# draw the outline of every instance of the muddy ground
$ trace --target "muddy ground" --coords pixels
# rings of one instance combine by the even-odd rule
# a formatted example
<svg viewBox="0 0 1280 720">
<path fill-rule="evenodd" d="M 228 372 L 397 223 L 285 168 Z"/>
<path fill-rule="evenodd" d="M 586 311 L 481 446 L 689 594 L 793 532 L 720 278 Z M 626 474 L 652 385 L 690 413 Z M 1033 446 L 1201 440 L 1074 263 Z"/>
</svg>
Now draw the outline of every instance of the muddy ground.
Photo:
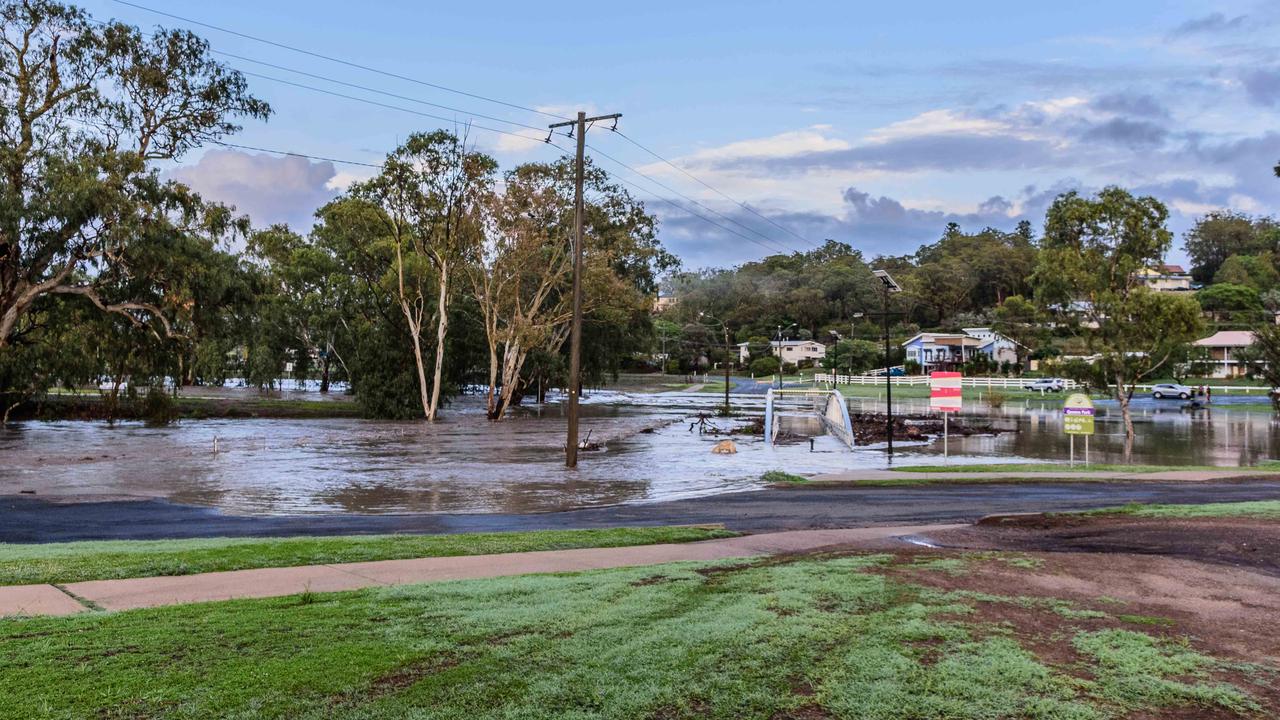
<svg viewBox="0 0 1280 720">
<path fill-rule="evenodd" d="M 1230 661 L 1262 665 L 1267 684 L 1258 684 L 1258 672 L 1227 671 L 1223 678 L 1249 690 L 1266 708 L 1261 717 L 1280 717 L 1280 522 L 1254 519 L 1143 519 L 1120 516 L 1035 516 L 993 519 L 970 527 L 906 539 L 916 547 L 880 543 L 860 549 L 892 549 L 897 560 L 884 571 L 903 580 L 944 590 L 1070 601 L 1075 609 L 1098 612 L 1099 617 L 1065 616 L 1044 607 L 1022 607 L 1005 603 L 977 603 L 982 619 L 1011 627 L 1024 644 L 1055 665 L 1074 666 L 1078 660 L 1070 646 L 1059 641 L 1068 629 L 1098 629 L 1117 626 L 1168 638 L 1186 639 L 1195 649 Z M 1191 713 L 1134 715 L 1143 718 L 1211 718 L 1236 716 L 1199 709 Z M 962 568 L 949 572 L 938 570 L 934 559 L 962 559 Z"/>
<path fill-rule="evenodd" d="M 1089 664 L 1067 640 L 1077 632 L 1119 628 L 1171 639 L 1230 664 L 1213 671 L 1213 677 L 1245 689 L 1262 708 L 1259 714 L 1195 707 L 1140 711 L 1124 716 L 1139 720 L 1168 720 L 1252 717 L 1280 719 L 1280 522 L 1249 519 L 1164 520 L 1121 517 L 1035 515 L 984 522 L 962 529 L 876 542 L 845 550 L 892 550 L 895 559 L 878 571 L 903 581 L 940 590 L 976 593 L 975 615 L 965 617 L 997 632 L 1009 632 L 1044 662 L 1070 674 L 1087 678 Z"/>
</svg>

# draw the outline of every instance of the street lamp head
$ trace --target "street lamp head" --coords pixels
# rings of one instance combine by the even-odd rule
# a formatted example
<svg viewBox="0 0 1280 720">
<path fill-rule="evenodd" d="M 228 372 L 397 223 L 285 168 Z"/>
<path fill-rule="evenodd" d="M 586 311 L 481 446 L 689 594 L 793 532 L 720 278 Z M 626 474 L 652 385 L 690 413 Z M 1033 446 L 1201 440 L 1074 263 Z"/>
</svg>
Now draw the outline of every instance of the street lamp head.
<svg viewBox="0 0 1280 720">
<path fill-rule="evenodd" d="M 873 275 L 881 281 L 884 287 L 887 292 L 901 292 L 902 290 L 901 286 L 884 270 L 874 270 Z"/>
</svg>

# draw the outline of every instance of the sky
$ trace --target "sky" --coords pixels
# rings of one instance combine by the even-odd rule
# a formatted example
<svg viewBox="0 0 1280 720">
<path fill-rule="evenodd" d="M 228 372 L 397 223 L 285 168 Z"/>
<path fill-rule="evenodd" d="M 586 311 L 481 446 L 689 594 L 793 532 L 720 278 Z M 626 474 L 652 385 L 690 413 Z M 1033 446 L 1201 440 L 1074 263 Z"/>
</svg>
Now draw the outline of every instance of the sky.
<svg viewBox="0 0 1280 720">
<path fill-rule="evenodd" d="M 949 221 L 975 231 L 987 226 L 1011 230 L 1024 218 L 1040 228 L 1049 202 L 1066 189 L 1089 193 L 1112 184 L 1157 197 L 1171 207 L 1172 261 L 1183 261 L 1182 235 L 1203 213 L 1224 208 L 1270 216 L 1280 207 L 1280 181 L 1273 172 L 1280 149 L 1280 2 L 1179 1 L 973 2 L 735 2 L 554 3 L 295 0 L 138 0 L 140 5 L 401 76 L 365 71 L 109 0 L 80 0 L 97 19 L 113 17 L 143 27 L 186 27 L 206 37 L 225 62 L 249 74 L 250 89 L 275 109 L 268 122 L 247 121 L 230 143 L 374 165 L 411 132 L 471 124 L 470 138 L 508 169 L 521 162 L 554 160 L 562 151 L 543 142 L 548 115 L 620 112 L 622 137 L 599 125 L 588 134 L 589 154 L 660 218 L 660 238 L 690 269 L 735 265 L 770 254 L 806 250 L 832 237 L 868 255 L 908 253 L 938 238 Z M 210 146 L 164 170 L 212 199 L 233 204 L 260 226 L 283 221 L 305 232 L 317 207 L 376 169 L 361 165 Z M 280 79 L 395 106 L 390 108 L 280 83 Z"/>
</svg>

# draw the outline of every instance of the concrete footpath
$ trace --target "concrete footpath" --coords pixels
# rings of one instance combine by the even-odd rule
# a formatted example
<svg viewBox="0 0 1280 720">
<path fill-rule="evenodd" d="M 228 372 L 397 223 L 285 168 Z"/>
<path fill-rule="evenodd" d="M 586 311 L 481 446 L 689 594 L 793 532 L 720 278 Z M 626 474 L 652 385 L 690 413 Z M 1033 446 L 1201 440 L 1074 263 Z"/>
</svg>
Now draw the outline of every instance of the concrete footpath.
<svg viewBox="0 0 1280 720">
<path fill-rule="evenodd" d="M 685 561 L 703 561 L 809 551 L 848 544 L 964 527 L 953 525 L 884 526 L 847 529 L 787 531 L 680 544 L 666 544 L 613 548 L 595 548 L 456 557 L 410 559 L 219 572 L 193 575 L 79 582 L 61 586 L 39 585 L 0 587 L 0 616 L 58 616 L 75 614 L 91 609 L 122 610 L 233 599 L 277 597 L 307 592 L 327 592 L 440 581 L 544 573 L 558 573 Z"/>
</svg>

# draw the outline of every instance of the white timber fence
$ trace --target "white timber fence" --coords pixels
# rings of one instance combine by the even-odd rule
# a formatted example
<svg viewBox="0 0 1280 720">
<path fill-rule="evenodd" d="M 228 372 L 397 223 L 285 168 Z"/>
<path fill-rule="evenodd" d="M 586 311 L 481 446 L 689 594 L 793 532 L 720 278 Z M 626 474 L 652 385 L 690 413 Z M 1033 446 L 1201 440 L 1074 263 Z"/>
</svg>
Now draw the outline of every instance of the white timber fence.
<svg viewBox="0 0 1280 720">
<path fill-rule="evenodd" d="M 1021 389 L 1033 382 L 1037 378 L 979 377 L 963 377 L 961 386 L 968 387 L 1003 389 Z M 885 375 L 843 375 L 824 373 L 817 373 L 814 377 L 815 384 L 839 385 L 885 385 Z M 1231 393 L 1266 392 L 1272 389 L 1266 386 L 1210 385 L 1209 390 L 1215 393 Z M 929 376 L 919 376 L 890 376 L 890 382 L 896 386 L 929 386 Z M 1068 379 L 1060 379 L 1065 389 L 1072 390 L 1084 388 L 1081 383 Z M 1139 384 L 1134 386 L 1135 392 L 1151 392 L 1155 384 Z M 1198 384 L 1191 384 L 1194 389 L 1202 386 Z"/>
</svg>

